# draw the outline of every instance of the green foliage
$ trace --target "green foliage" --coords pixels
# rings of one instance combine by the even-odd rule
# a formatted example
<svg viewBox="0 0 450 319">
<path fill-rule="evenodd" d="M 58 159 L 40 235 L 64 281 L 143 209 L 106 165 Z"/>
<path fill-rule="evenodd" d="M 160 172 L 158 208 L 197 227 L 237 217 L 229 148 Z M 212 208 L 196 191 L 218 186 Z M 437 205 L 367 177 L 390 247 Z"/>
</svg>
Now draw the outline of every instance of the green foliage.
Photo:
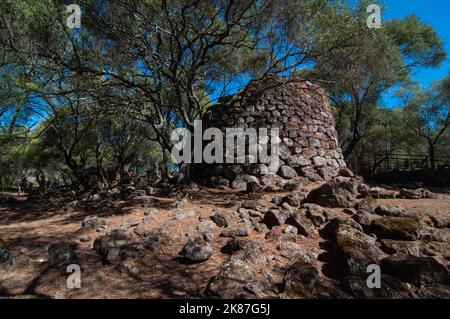
<svg viewBox="0 0 450 319">
<path fill-rule="evenodd" d="M 170 133 L 173 128 L 180 125 L 192 129 L 194 120 L 199 119 L 216 99 L 243 88 L 251 81 L 274 75 L 318 82 L 329 91 L 343 148 L 348 158 L 394 150 L 405 152 L 428 150 L 427 146 L 416 146 L 402 123 L 414 123 L 416 131 L 425 132 L 441 146 L 448 137 L 447 130 L 439 131 L 445 124 L 445 110 L 450 94 L 450 82 L 447 78 L 436 84 L 430 92 L 408 92 L 408 108 L 387 110 L 379 106 L 381 94 L 394 87 L 411 85 L 409 77 L 414 66 L 435 67 L 446 57 L 443 42 L 431 26 L 424 24 L 415 16 L 383 22 L 382 29 L 368 29 L 366 5 L 381 2 L 369 0 L 354 1 L 225 0 L 221 1 L 135 0 L 111 1 L 83 0 L 77 2 L 83 8 L 82 29 L 69 30 L 66 25 L 65 0 L 3 0 L 0 4 L 0 53 L 1 109 L 2 145 L 8 145 L 7 151 L 2 151 L 2 173 L 17 176 L 29 169 L 55 175 L 67 168 L 78 182 L 85 183 L 85 172 L 92 169 L 110 181 L 111 175 L 124 174 L 131 169 L 140 172 L 152 170 L 155 162 L 171 149 Z M 26 165 L 13 171 L 8 161 L 20 158 Z M 13 136 L 22 130 L 29 132 L 30 141 L 21 141 Z"/>
<path fill-rule="evenodd" d="M 393 40 L 396 45 L 400 48 L 401 52 L 405 57 L 410 66 L 418 64 L 425 66 L 436 66 L 446 58 L 446 52 L 444 48 L 444 42 L 438 35 L 432 26 L 422 23 L 416 15 L 413 15 L 401 20 L 397 19 L 390 21 L 387 25 L 387 32 Z"/>
<path fill-rule="evenodd" d="M 348 159 L 354 165 L 364 159 L 373 158 L 374 156 L 383 157 L 383 154 L 390 153 L 408 155 L 421 155 L 428 158 L 432 166 L 438 156 L 450 157 L 450 146 L 449 142 L 450 134 L 450 111 L 446 89 L 447 78 L 436 82 L 427 90 L 423 90 L 415 85 L 411 85 L 400 91 L 399 95 L 406 105 L 392 109 L 386 109 L 379 107 L 375 107 L 371 116 L 374 120 Z"/>
<path fill-rule="evenodd" d="M 410 81 L 409 77 L 413 66 L 431 67 L 439 65 L 446 57 L 443 41 L 439 37 L 433 28 L 423 23 L 415 16 L 389 21 L 384 21 L 381 29 L 370 29 L 365 26 L 367 15 L 365 11 L 368 1 L 361 1 L 356 8 L 352 8 L 339 2 L 331 14 L 331 21 L 337 20 L 339 27 L 338 31 L 329 32 L 327 41 L 345 42 L 346 46 L 331 51 L 326 54 L 319 56 L 317 64 L 310 74 L 311 78 L 320 77 L 322 73 L 330 75 L 322 84 L 329 89 L 337 120 L 337 126 L 345 156 L 349 157 L 361 141 L 365 138 L 377 121 L 376 115 L 379 101 L 383 93 L 387 92 L 390 88 L 408 85 Z"/>
<path fill-rule="evenodd" d="M 448 82 L 448 78 L 436 82 L 431 86 L 429 90 L 423 91 L 419 89 L 413 92 L 406 100 L 405 114 L 404 119 L 407 127 L 419 137 L 425 139 L 428 144 L 436 144 L 448 128 L 450 125 L 450 103 L 446 86 Z"/>
</svg>

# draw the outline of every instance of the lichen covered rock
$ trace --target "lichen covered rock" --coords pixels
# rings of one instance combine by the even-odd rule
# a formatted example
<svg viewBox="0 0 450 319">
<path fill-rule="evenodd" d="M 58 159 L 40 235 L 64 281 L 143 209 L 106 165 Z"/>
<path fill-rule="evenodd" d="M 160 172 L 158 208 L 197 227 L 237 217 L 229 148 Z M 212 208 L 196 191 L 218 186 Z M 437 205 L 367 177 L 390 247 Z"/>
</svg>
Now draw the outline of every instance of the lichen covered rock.
<svg viewBox="0 0 450 319">
<path fill-rule="evenodd" d="M 419 221 L 415 218 L 409 217 L 383 217 L 373 221 L 371 225 L 371 231 L 375 234 L 380 238 L 385 239 L 412 240 L 417 240 L 420 235 L 420 225 Z"/>
</svg>

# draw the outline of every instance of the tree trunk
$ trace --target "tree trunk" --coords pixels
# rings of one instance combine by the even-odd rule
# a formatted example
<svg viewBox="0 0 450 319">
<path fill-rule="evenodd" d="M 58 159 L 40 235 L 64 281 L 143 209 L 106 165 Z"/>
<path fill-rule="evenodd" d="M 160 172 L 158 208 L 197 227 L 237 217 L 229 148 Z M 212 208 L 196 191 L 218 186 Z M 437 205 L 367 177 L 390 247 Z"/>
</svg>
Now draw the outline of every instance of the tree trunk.
<svg viewBox="0 0 450 319">
<path fill-rule="evenodd" d="M 103 168 L 103 157 L 101 151 L 101 144 L 98 140 L 95 151 L 96 166 L 97 174 L 101 180 L 102 185 L 108 185 L 108 181 L 105 175 L 105 172 Z"/>
<path fill-rule="evenodd" d="M 430 159 L 431 169 L 435 170 L 436 169 L 435 156 L 435 145 L 433 143 L 429 143 L 429 157 Z"/>
<path fill-rule="evenodd" d="M 67 154 L 65 154 L 65 162 L 66 164 L 72 172 L 77 181 L 86 189 L 89 189 L 89 186 L 83 171 L 75 161 Z"/>
<path fill-rule="evenodd" d="M 169 152 L 167 150 L 163 149 L 163 158 L 161 164 L 160 162 L 160 167 L 161 179 L 158 184 L 166 185 L 169 184 L 169 177 L 168 164 L 170 156 Z"/>
<path fill-rule="evenodd" d="M 343 155 L 346 160 L 351 154 L 356 147 L 360 139 L 360 138 L 356 137 L 353 137 L 349 145 L 343 151 Z"/>
</svg>

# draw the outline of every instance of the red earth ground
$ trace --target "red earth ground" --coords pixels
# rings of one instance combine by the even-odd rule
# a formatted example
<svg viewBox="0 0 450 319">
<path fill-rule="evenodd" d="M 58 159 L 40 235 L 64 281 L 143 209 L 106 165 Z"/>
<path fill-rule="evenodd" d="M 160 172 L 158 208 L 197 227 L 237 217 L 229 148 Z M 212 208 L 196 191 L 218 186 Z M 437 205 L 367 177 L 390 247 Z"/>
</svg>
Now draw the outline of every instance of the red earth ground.
<svg viewBox="0 0 450 319">
<path fill-rule="evenodd" d="M 46 199 L 27 201 L 25 197 L 18 198 L 14 193 L 2 193 L 1 198 L 14 197 L 21 202 L 13 209 L 0 204 L 0 238 L 7 244 L 12 256 L 26 256 L 32 260 L 19 267 L 4 269 L 0 268 L 0 283 L 12 288 L 8 291 L 8 298 L 46 297 L 55 298 L 201 298 L 209 280 L 230 257 L 220 252 L 220 248 L 224 246 L 228 239 L 219 236 L 220 229 L 216 229 L 215 252 L 211 258 L 202 263 L 188 264 L 180 262 L 179 254 L 190 233 L 194 231 L 199 219 L 211 217 L 214 209 L 236 211 L 243 201 L 258 201 L 262 204 L 268 204 L 274 194 L 263 194 L 260 199 L 249 198 L 244 194 L 230 190 L 216 190 L 203 188 L 197 192 L 191 193 L 188 205 L 180 209 L 173 208 L 173 199 L 144 196 L 130 201 L 115 201 L 111 207 L 87 210 L 64 211 L 64 199 Z M 122 266 L 104 265 L 93 248 L 93 242 L 96 237 L 106 233 L 123 222 L 138 222 L 142 220 L 145 211 L 149 209 L 145 204 L 150 198 L 158 210 L 157 218 L 152 222 L 154 227 L 162 227 L 170 233 L 172 240 L 163 244 L 160 250 L 141 259 L 126 261 Z M 48 267 L 42 262 L 48 259 L 47 249 L 50 244 L 59 241 L 75 242 L 79 245 L 76 253 L 81 256 L 82 284 L 81 289 L 68 289 L 66 283 L 67 273 L 64 267 Z M 399 204 L 412 211 L 420 213 L 426 219 L 433 215 L 450 216 L 450 196 L 448 190 L 440 189 L 441 194 L 438 199 L 407 200 L 403 199 L 387 199 L 377 200 L 378 203 L 392 205 Z M 297 242 L 305 252 L 315 249 L 319 254 L 323 251 L 321 245 L 324 241 L 317 232 L 310 237 L 300 236 Z M 81 224 L 84 218 L 90 215 L 105 217 L 109 220 L 106 229 L 86 231 L 82 229 Z M 268 249 L 266 253 L 271 256 L 276 250 L 276 243 L 264 238 L 264 233 L 253 232 L 249 239 L 258 239 L 266 241 Z M 281 262 L 269 264 L 268 268 L 278 281 L 282 282 L 283 268 L 278 266 Z M 179 213 L 194 210 L 195 215 L 179 221 L 174 219 Z M 324 267 L 324 262 L 312 259 L 313 264 L 319 268 Z M 333 209 L 337 216 L 345 215 L 342 209 Z M 91 238 L 86 243 L 79 240 L 87 235 Z"/>
</svg>

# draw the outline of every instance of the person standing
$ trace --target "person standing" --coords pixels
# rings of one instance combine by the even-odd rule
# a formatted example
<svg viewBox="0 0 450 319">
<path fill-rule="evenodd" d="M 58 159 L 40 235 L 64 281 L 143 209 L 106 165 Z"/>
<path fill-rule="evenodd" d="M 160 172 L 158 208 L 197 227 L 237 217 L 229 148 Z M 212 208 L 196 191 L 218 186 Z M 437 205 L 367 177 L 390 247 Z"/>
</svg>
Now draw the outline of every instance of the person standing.
<svg viewBox="0 0 450 319">
<path fill-rule="evenodd" d="M 18 179 L 16 182 L 16 186 L 18 191 L 18 196 L 20 197 L 22 194 L 22 179 Z"/>
<path fill-rule="evenodd" d="M 22 178 L 21 185 L 21 189 L 25 191 L 23 192 L 26 192 L 28 188 L 28 181 L 26 177 L 25 176 Z"/>
</svg>

